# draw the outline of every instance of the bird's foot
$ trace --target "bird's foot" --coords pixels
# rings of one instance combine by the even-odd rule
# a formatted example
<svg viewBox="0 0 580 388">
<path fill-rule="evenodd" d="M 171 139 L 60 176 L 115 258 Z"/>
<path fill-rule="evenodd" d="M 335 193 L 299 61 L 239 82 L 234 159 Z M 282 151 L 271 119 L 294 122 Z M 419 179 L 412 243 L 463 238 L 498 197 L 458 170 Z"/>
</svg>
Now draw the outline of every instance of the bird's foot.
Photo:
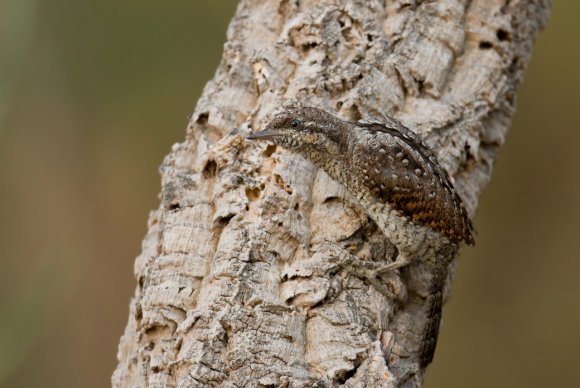
<svg viewBox="0 0 580 388">
<path fill-rule="evenodd" d="M 356 256 L 337 244 L 332 244 L 330 247 L 336 254 L 339 259 L 339 266 L 347 272 L 355 276 L 374 287 L 378 291 L 387 298 L 398 300 L 405 296 L 404 286 L 398 277 L 390 276 L 382 276 L 387 274 L 393 270 L 408 264 L 408 261 L 400 261 L 400 257 L 394 262 L 385 265 L 383 264 L 366 261 Z"/>
</svg>

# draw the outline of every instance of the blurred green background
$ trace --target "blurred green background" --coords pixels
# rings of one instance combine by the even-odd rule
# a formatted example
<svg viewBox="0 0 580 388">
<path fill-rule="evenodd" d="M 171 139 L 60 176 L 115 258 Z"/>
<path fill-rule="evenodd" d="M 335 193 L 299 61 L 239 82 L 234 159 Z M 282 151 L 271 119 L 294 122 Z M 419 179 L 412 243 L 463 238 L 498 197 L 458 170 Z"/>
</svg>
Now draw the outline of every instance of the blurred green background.
<svg viewBox="0 0 580 388">
<path fill-rule="evenodd" d="M 136 286 L 131 269 L 144 235 L 148 211 L 157 206 L 160 183 L 157 168 L 173 143 L 183 139 L 188 118 L 206 81 L 212 77 L 220 58 L 226 27 L 235 9 L 235 0 L 175 1 L 51 0 L 0 0 L 0 387 L 101 387 L 110 385 L 110 376 L 116 364 L 117 344 L 128 317 L 128 304 Z M 475 220 L 479 234 L 477 247 L 463 252 L 451 299 L 444 310 L 444 323 L 435 362 L 429 369 L 427 387 L 580 387 L 580 249 L 580 177 L 578 159 L 580 155 L 580 22 L 580 3 L 573 0 L 557 0 L 547 29 L 540 35 L 518 99 L 518 111 Z"/>
</svg>

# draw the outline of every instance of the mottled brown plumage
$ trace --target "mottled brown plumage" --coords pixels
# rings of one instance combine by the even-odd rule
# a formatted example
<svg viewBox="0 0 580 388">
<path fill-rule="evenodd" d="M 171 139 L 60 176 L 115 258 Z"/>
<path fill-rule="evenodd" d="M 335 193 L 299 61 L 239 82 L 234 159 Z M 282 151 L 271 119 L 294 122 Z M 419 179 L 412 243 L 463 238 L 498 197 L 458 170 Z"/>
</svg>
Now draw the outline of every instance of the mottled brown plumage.
<svg viewBox="0 0 580 388">
<path fill-rule="evenodd" d="M 367 168 L 369 178 L 367 182 L 370 190 L 379 200 L 387 202 L 394 208 L 414 222 L 428 226 L 455 243 L 464 241 L 470 245 L 475 244 L 472 233 L 473 227 L 461 200 L 451 183 L 447 173 L 440 165 L 432 152 L 422 141 L 420 137 L 396 120 L 388 117 L 384 117 L 373 121 L 354 123 L 357 127 L 376 136 L 380 133 L 384 133 L 391 137 L 388 148 L 378 145 L 374 142 L 362 143 L 357 147 L 361 158 L 354 161 L 359 168 L 379 164 L 381 168 Z"/>
<path fill-rule="evenodd" d="M 250 135 L 251 139 L 270 139 L 276 143 L 296 151 L 311 160 L 344 185 L 355 198 L 361 195 L 361 190 L 366 191 L 372 196 L 368 200 L 387 205 L 410 223 L 432 229 L 456 245 L 462 241 L 473 246 L 472 225 L 460 198 L 454 189 L 447 174 L 431 151 L 416 134 L 391 117 L 382 117 L 360 122 L 347 122 L 339 119 L 322 110 L 311 107 L 291 108 L 276 116 L 264 131 Z M 376 220 L 373 212 L 368 210 L 372 218 Z"/>
</svg>

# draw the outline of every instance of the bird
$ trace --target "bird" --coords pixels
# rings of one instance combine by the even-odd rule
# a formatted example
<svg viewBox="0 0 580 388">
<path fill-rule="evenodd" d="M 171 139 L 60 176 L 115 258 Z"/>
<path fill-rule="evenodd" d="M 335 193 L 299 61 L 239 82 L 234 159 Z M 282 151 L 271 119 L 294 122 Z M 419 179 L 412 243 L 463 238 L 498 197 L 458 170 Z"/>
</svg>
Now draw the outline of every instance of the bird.
<svg viewBox="0 0 580 388">
<path fill-rule="evenodd" d="M 425 325 L 419 334 L 422 338 L 417 352 L 420 366 L 424 367 L 432 361 L 438 336 L 443 300 L 443 288 L 447 275 L 447 267 L 461 243 L 475 245 L 473 224 L 461 199 L 450 180 L 448 173 L 442 166 L 431 149 L 422 141 L 421 137 L 390 116 L 378 116 L 355 122 L 343 120 L 320 108 L 305 106 L 290 106 L 285 108 L 272 119 L 263 130 L 249 134 L 246 139 L 269 141 L 301 156 L 315 164 L 344 187 L 352 200 L 360 206 L 376 224 L 386 238 L 397 250 L 396 259 L 386 264 L 378 264 L 369 270 L 355 258 L 350 258 L 344 268 L 360 277 L 365 278 L 386 296 L 394 296 L 379 282 L 380 276 L 419 261 L 431 267 L 426 282 L 423 309 L 426 315 Z"/>
<path fill-rule="evenodd" d="M 386 237 L 398 249 L 398 258 L 394 261 L 375 270 L 375 275 L 408 265 L 418 257 L 431 256 L 443 246 L 456 246 L 462 242 L 474 246 L 474 228 L 469 216 L 447 173 L 430 149 L 419 136 L 392 117 L 382 116 L 356 122 L 345 121 L 319 108 L 306 106 L 288 107 L 274 117 L 264 130 L 250 134 L 247 138 L 251 140 L 267 140 L 299 154 L 319 167 L 331 177 L 343 185 L 353 201 L 362 207 Z"/>
</svg>

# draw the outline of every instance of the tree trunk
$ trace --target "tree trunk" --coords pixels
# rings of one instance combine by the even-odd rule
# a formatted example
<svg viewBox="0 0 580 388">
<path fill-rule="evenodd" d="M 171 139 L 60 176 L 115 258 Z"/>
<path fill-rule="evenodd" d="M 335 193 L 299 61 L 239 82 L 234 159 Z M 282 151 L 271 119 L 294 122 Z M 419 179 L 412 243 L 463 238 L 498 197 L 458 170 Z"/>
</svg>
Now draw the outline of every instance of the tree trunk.
<svg viewBox="0 0 580 388">
<path fill-rule="evenodd" d="M 397 298 L 387 298 L 374 287 L 340 269 L 339 246 L 366 260 L 382 262 L 392 256 L 392 248 L 362 210 L 350 201 L 342 187 L 301 157 L 266 143 L 248 143 L 244 136 L 262 127 L 279 107 L 291 103 L 318 106 L 345 119 L 355 120 L 381 114 L 391 114 L 422 135 L 448 171 L 470 214 L 474 214 L 480 193 L 489 180 L 494 159 L 509 127 L 516 93 L 536 35 L 548 19 L 550 0 L 441 0 L 437 1 L 241 0 L 229 29 L 223 57 L 213 80 L 208 83 L 189 124 L 185 141 L 174 146 L 162 165 L 161 207 L 150 215 L 149 230 L 134 268 L 138 285 L 130 306 L 129 321 L 120 342 L 114 387 L 141 386 L 274 386 L 303 387 L 344 385 L 354 387 L 422 386 L 424 371 L 417 360 L 421 337 L 417 335 L 427 320 L 414 286 L 421 281 L 421 272 L 405 269 L 388 277 Z"/>
</svg>

